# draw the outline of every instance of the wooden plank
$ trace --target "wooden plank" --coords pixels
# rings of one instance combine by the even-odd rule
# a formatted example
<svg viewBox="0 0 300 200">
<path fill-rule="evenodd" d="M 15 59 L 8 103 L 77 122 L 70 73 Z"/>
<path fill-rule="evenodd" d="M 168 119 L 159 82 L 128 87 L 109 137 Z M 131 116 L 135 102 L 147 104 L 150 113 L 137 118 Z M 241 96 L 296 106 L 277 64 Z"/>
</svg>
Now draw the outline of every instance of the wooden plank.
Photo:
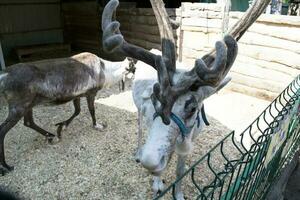
<svg viewBox="0 0 300 200">
<path fill-rule="evenodd" d="M 63 41 L 63 34 L 62 29 L 55 29 L 57 30 L 41 31 L 37 31 L 25 33 L 8 34 L 2 35 L 2 45 L 4 56 L 6 56 L 12 53 L 12 49 L 17 46 L 30 45 L 40 44 L 51 43 L 62 43 Z"/>
<path fill-rule="evenodd" d="M 244 94 L 251 96 L 252 96 L 263 99 L 271 101 L 277 97 L 279 93 L 275 93 L 270 91 L 262 90 L 264 89 L 253 88 L 252 86 L 248 86 L 231 81 L 226 88 L 227 89 Z"/>
<path fill-rule="evenodd" d="M 83 17 L 87 16 L 97 18 L 99 18 L 100 21 L 101 15 L 100 17 L 98 12 L 91 12 L 87 10 L 83 10 L 83 11 L 76 12 L 72 11 L 63 11 L 63 15 L 66 17 L 67 16 L 83 16 Z"/>
<path fill-rule="evenodd" d="M 267 35 L 273 37 L 280 38 L 286 40 L 297 42 L 299 43 L 300 41 L 300 36 L 299 31 L 300 27 L 296 26 L 292 26 L 285 24 L 280 24 L 262 23 L 255 23 L 251 25 L 247 31 L 247 32 L 251 32 L 258 33 L 263 35 Z M 236 21 L 237 23 L 237 19 L 230 19 L 229 23 L 231 27 Z"/>
<path fill-rule="evenodd" d="M 91 38 L 100 37 L 98 36 L 102 35 L 99 30 L 99 29 L 93 27 L 89 27 L 85 29 L 79 28 L 81 27 L 71 26 L 66 26 L 64 30 L 64 34 L 66 35 L 75 36 L 73 37 L 81 36 Z"/>
<path fill-rule="evenodd" d="M 1 40 L 0 42 L 0 59 L 1 69 L 4 70 L 6 68 L 3 54 L 1 43 Z"/>
<path fill-rule="evenodd" d="M 151 48 L 158 49 L 160 50 L 161 48 L 161 44 L 159 43 L 155 43 L 143 40 L 144 39 L 131 38 L 127 38 L 127 41 L 138 46 L 148 49 L 153 49 Z"/>
<path fill-rule="evenodd" d="M 14 5 L 18 4 L 22 5 L 27 4 L 45 4 L 56 3 L 60 3 L 61 0 L 1 0 L 0 3 L 0 5 L 6 4 L 7 5 L 12 4 L 16 4 Z"/>
<path fill-rule="evenodd" d="M 154 43 L 160 43 L 161 41 L 159 34 L 155 35 L 142 33 L 137 32 L 123 31 L 122 30 L 122 34 L 126 37 L 124 38 L 135 38 L 147 41 Z"/>
<path fill-rule="evenodd" d="M 257 20 L 257 22 L 262 23 L 269 23 L 278 24 L 283 25 L 281 24 L 296 26 L 300 26 L 300 16 L 296 16 L 280 15 L 276 15 L 262 14 Z M 240 19 L 244 13 L 242 12 L 230 12 L 230 17 L 236 19 Z"/>
<path fill-rule="evenodd" d="M 68 26 L 75 26 L 73 25 L 80 27 L 90 27 L 99 28 L 100 31 L 100 21 L 97 19 L 90 18 L 92 19 L 89 20 L 83 19 L 79 17 L 75 17 L 73 18 L 65 18 L 64 22 L 65 24 L 63 25 Z"/>
<path fill-rule="evenodd" d="M 296 78 L 296 77 L 300 72 L 300 70 L 295 69 L 279 63 L 271 62 L 266 61 L 253 58 L 239 54 L 238 55 L 236 59 L 236 62 L 245 63 L 250 65 L 257 66 L 275 71 L 280 72 L 293 77 Z M 234 69 L 234 66 L 233 67 Z"/>
<path fill-rule="evenodd" d="M 117 11 L 117 15 L 129 15 L 146 16 L 154 16 L 154 12 L 153 12 L 152 8 L 137 8 L 133 7 L 129 8 L 124 8 L 120 7 Z M 169 16 L 169 17 L 180 16 L 181 12 L 181 9 L 167 8 L 166 10 Z"/>
<path fill-rule="evenodd" d="M 121 16 L 117 15 L 117 20 L 121 21 L 120 22 L 120 23 L 125 22 L 135 24 L 143 24 L 156 25 L 157 27 L 157 22 L 155 17 L 153 16 L 139 16 L 129 15 Z"/>
<path fill-rule="evenodd" d="M 89 2 L 63 2 L 62 5 L 62 11 L 67 11 L 77 13 L 77 12 L 81 12 L 98 13 L 97 7 L 98 8 L 96 1 L 91 1 Z"/>
<path fill-rule="evenodd" d="M 286 50 L 295 52 L 299 54 L 300 54 L 300 46 L 298 42 L 288 40 L 279 38 L 273 37 L 266 35 L 261 34 L 259 33 L 247 32 L 241 39 L 239 42 L 240 43 L 251 45 L 263 46 Z M 299 30 L 299 35 L 300 33 L 300 28 Z"/>
<path fill-rule="evenodd" d="M 184 12 L 184 10 L 199 10 L 197 11 L 202 12 L 206 10 L 220 12 L 222 10 L 222 6 L 221 4 L 209 3 L 192 3 L 184 2 L 181 4 L 181 8 Z"/>
<path fill-rule="evenodd" d="M 49 5 L 27 5 L 5 6 L 0 6 L 0 33 L 14 33 L 32 31 L 44 29 L 48 29 L 59 28 L 61 27 L 60 8 L 59 4 Z"/>
<path fill-rule="evenodd" d="M 284 83 L 280 83 L 276 81 L 269 80 L 257 78 L 258 77 L 253 77 L 242 74 L 235 72 L 231 72 L 229 73 L 232 78 L 232 82 L 238 83 L 246 86 L 255 88 L 272 92 L 277 93 L 281 92 L 286 86 L 286 84 Z"/>
<path fill-rule="evenodd" d="M 16 47 L 15 50 L 16 53 L 20 61 L 21 61 L 23 57 L 26 57 L 31 56 L 38 53 L 39 54 L 43 53 L 44 52 L 57 51 L 61 51 L 65 52 L 70 53 L 71 49 L 69 44 L 62 44 L 58 43 L 60 44 L 51 44 L 35 45 Z"/>
<path fill-rule="evenodd" d="M 295 69 L 299 69 L 300 71 L 300 62 L 299 55 L 298 53 L 282 49 L 273 48 L 269 47 L 254 45 L 248 45 L 240 43 L 239 44 L 239 54 L 254 58 L 254 59 L 265 60 L 265 61 L 278 63 L 291 67 Z"/>
<path fill-rule="evenodd" d="M 120 26 L 121 31 L 123 30 L 135 32 L 139 32 L 153 34 L 158 34 L 159 36 L 159 31 L 158 26 L 154 26 L 139 24 L 122 23 L 121 24 L 121 28 Z"/>
</svg>

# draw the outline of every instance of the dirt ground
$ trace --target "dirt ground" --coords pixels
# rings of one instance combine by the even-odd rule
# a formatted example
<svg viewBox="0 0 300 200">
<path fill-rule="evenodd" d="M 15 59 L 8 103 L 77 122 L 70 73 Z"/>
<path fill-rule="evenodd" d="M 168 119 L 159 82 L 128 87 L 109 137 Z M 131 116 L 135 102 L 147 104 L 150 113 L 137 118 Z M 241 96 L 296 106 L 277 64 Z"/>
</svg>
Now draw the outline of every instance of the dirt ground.
<svg viewBox="0 0 300 200">
<path fill-rule="evenodd" d="M 125 92 L 119 93 L 118 85 L 106 91 L 99 91 L 96 103 L 96 115 L 98 120 L 106 122 L 109 126 L 102 132 L 92 129 L 90 117 L 85 100 L 81 101 L 82 109 L 81 113 L 63 133 L 63 140 L 52 145 L 48 144 L 43 136 L 32 130 L 23 126 L 23 121 L 19 122 L 7 135 L 5 143 L 6 160 L 11 165 L 16 166 L 14 171 L 0 178 L 0 187 L 12 191 L 22 199 L 31 200 L 52 199 L 63 200 L 68 199 L 73 200 L 86 199 L 90 200 L 145 199 L 152 199 L 152 193 L 151 188 L 152 176 L 134 160 L 134 156 L 137 140 L 137 119 L 136 109 L 130 97 L 130 83 L 128 83 Z M 200 158 L 217 143 L 229 133 L 231 129 L 239 129 L 250 123 L 264 107 L 268 102 L 257 100 L 236 94 L 231 97 L 226 93 L 220 93 L 206 103 L 206 109 L 211 126 L 205 128 L 196 141 L 194 152 L 189 158 L 187 164 L 189 166 Z M 72 102 L 64 105 L 52 107 L 45 107 L 41 106 L 34 109 L 34 118 L 36 123 L 45 129 L 55 133 L 56 131 L 55 123 L 65 120 L 70 117 L 73 112 Z M 300 167 L 297 168 L 288 185 L 285 194 L 287 200 L 296 200 L 299 196 L 299 177 Z M 176 156 L 173 156 L 170 166 L 163 176 L 167 186 L 175 180 L 175 166 Z M 204 184 L 211 182 L 212 175 L 205 167 L 199 166 L 197 178 Z M 187 199 L 192 199 L 192 182 L 185 180 L 184 189 Z M 0 122 L 4 121 L 7 111 L 5 102 L 0 97 Z M 216 157 L 213 158 L 215 167 L 223 167 L 222 160 Z M 235 155 L 230 145 L 225 145 L 228 154 Z M 235 106 L 229 117 L 226 113 L 231 104 Z M 237 102 L 244 103 L 243 111 L 237 106 Z M 218 112 L 222 108 L 222 113 Z M 228 118 L 233 119 L 228 122 Z M 241 118 L 233 118 L 237 116 Z"/>
<path fill-rule="evenodd" d="M 44 137 L 36 132 L 23 126 L 23 121 L 19 122 L 7 135 L 5 143 L 6 161 L 11 165 L 16 166 L 14 171 L 0 178 L 0 186 L 12 191 L 22 198 L 35 200 L 46 199 L 115 199 L 152 199 L 151 184 L 152 177 L 133 159 L 136 146 L 136 140 L 137 120 L 136 113 L 96 103 L 96 115 L 98 120 L 105 121 L 109 126 L 102 132 L 93 129 L 85 100 L 81 101 L 82 108 L 81 113 L 63 133 L 63 140 L 53 145 L 47 144 Z M 188 166 L 197 160 L 225 136 L 229 133 L 229 129 L 209 116 L 211 125 L 205 129 L 196 142 L 194 153 L 188 160 Z M 52 107 L 35 107 L 34 112 L 34 118 L 37 124 L 55 134 L 56 130 L 55 123 L 65 120 L 70 117 L 73 111 L 72 102 L 64 105 Z M 167 185 L 175 180 L 175 158 L 173 158 L 167 171 L 163 176 Z M 118 92 L 118 86 L 110 90 L 99 92 L 98 98 L 102 98 Z M 8 110 L 2 100 L 0 111 L 0 122 L 4 121 Z M 209 176 L 204 170 L 200 174 L 200 179 L 208 180 Z M 121 97 L 120 101 L 125 103 Z"/>
</svg>

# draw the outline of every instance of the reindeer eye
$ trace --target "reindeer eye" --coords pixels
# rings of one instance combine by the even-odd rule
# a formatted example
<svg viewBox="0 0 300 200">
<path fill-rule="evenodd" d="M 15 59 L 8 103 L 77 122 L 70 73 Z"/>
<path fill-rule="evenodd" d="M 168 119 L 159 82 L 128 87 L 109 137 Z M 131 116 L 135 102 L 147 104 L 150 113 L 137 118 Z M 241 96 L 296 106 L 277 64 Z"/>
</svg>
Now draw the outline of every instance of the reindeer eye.
<svg viewBox="0 0 300 200">
<path fill-rule="evenodd" d="M 186 118 L 188 118 L 192 117 L 195 112 L 196 112 L 198 104 L 197 105 L 197 101 L 196 98 L 192 95 L 190 99 L 185 102 L 185 106 L 184 107 L 186 114 Z"/>
<path fill-rule="evenodd" d="M 191 113 L 194 113 L 196 110 L 196 108 L 192 108 L 191 111 Z"/>
</svg>

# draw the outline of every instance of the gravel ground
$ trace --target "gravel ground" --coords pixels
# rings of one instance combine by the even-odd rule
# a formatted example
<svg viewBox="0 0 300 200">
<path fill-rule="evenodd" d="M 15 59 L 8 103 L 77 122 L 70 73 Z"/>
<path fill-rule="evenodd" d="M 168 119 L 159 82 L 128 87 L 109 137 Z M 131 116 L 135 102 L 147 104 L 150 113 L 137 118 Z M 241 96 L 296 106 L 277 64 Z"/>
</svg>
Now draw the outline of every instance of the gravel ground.
<svg viewBox="0 0 300 200">
<path fill-rule="evenodd" d="M 138 164 L 134 160 L 134 155 L 136 144 L 137 117 L 135 113 L 96 103 L 96 116 L 99 121 L 105 121 L 109 126 L 102 132 L 93 129 L 85 100 L 82 100 L 82 112 L 63 133 L 63 140 L 52 145 L 47 144 L 43 136 L 32 130 L 23 126 L 23 121 L 19 122 L 7 135 L 5 143 L 6 159 L 9 164 L 16 166 L 14 171 L 0 178 L 0 186 L 15 192 L 22 198 L 35 200 L 46 199 L 122 199 L 152 199 L 151 184 L 152 177 Z M 230 133 L 228 129 L 217 121 L 209 117 L 211 126 L 207 127 L 197 139 L 194 152 L 188 159 L 188 165 L 197 160 L 226 135 Z M 52 107 L 35 107 L 34 112 L 34 119 L 38 125 L 54 133 L 56 129 L 54 124 L 67 119 L 73 112 L 73 105 L 69 103 L 64 105 Z M 168 170 L 163 176 L 168 186 L 175 178 L 175 157 L 173 157 Z M 112 89 L 99 92 L 98 98 L 102 98 L 118 92 L 117 86 Z M 4 121 L 7 113 L 7 109 L 4 103 L 0 100 L 0 122 Z M 202 170 L 198 178 L 208 180 L 210 175 Z M 216 165 L 222 166 L 222 164 L 216 160 Z M 189 188 L 189 184 L 184 188 Z"/>
</svg>

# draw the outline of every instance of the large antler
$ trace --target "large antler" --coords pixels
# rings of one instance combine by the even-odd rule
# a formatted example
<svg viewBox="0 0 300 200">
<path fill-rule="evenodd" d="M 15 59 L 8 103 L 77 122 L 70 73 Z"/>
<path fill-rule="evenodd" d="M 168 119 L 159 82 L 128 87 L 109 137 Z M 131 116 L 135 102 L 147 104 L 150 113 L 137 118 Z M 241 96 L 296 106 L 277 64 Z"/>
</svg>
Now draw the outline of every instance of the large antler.
<svg viewBox="0 0 300 200">
<path fill-rule="evenodd" d="M 174 103 L 173 100 L 168 97 L 176 96 L 172 89 L 173 82 L 173 76 L 176 70 L 176 49 L 171 24 L 163 3 L 161 0 L 151 0 L 151 2 L 159 27 L 160 34 L 162 39 L 162 56 L 152 54 L 152 53 L 140 47 L 128 43 L 124 39 L 119 30 L 120 24 L 116 21 L 112 21 L 112 16 L 114 11 L 119 4 L 118 0 L 111 0 L 105 7 L 102 16 L 103 44 L 104 51 L 111 52 L 117 51 L 122 54 L 142 61 L 148 64 L 156 69 L 158 73 L 158 79 L 160 84 L 156 84 L 154 87 L 155 94 L 160 94 L 155 97 L 153 96 L 153 101 L 157 114 L 161 116 L 164 123 L 169 124 L 170 123 L 169 116 L 171 110 Z"/>
<path fill-rule="evenodd" d="M 257 0 L 253 5 L 229 32 L 229 35 L 225 36 L 223 40 L 216 43 L 215 50 L 195 61 L 195 66 L 191 71 L 184 73 L 178 81 L 174 82 L 173 77 L 176 70 L 176 49 L 172 30 L 169 19 L 162 0 L 150 0 L 157 20 L 162 41 L 162 56 L 157 56 L 140 47 L 127 43 L 124 39 L 119 30 L 120 24 L 116 21 L 112 21 L 112 15 L 118 4 L 118 0 L 111 0 L 104 9 L 102 17 L 103 43 L 104 50 L 109 52 L 118 51 L 123 54 L 140 60 L 152 66 L 157 70 L 159 83 L 156 83 L 153 88 L 153 93 L 151 97 L 154 106 L 157 113 L 162 119 L 165 124 L 171 123 L 169 118 L 173 106 L 178 97 L 188 91 L 206 85 L 217 86 L 226 75 L 230 69 L 237 55 L 237 45 L 235 39 L 238 40 L 263 11 L 271 0 Z"/>
<path fill-rule="evenodd" d="M 122 54 L 126 56 L 131 57 L 144 62 L 155 68 L 155 64 L 156 56 L 150 52 L 140 47 L 130 44 L 126 41 L 124 39 L 119 29 L 120 25 L 120 23 L 116 21 L 112 21 L 113 12 L 115 11 L 119 4 L 119 0 L 112 0 L 108 2 L 103 11 L 102 18 L 102 26 L 103 36 L 102 40 L 103 46 L 104 51 L 111 53 L 117 51 Z"/>
<path fill-rule="evenodd" d="M 239 40 L 248 28 L 252 25 L 265 9 L 271 0 L 256 0 L 254 4 L 247 11 L 241 19 L 237 22 L 223 39 L 223 41 L 216 42 L 215 49 L 211 52 L 199 59 L 196 60 L 194 68 L 191 71 L 184 73 L 176 83 L 172 82 L 170 74 L 165 73 L 166 68 L 158 68 L 159 83 L 155 84 L 151 98 L 156 111 L 162 118 L 166 125 L 170 122 L 169 118 L 173 105 L 178 97 L 186 92 L 206 85 L 213 86 L 217 86 L 222 81 L 229 71 L 234 62 L 237 55 L 237 49 L 238 51 L 236 40 Z M 161 30 L 168 30 L 169 27 L 159 21 L 161 17 L 165 17 L 165 15 L 160 15 L 156 14 L 166 12 L 160 0 L 151 0 L 152 6 L 157 19 L 162 39 L 162 45 L 167 34 L 163 35 Z M 167 41 L 171 41 L 169 38 Z"/>
</svg>

